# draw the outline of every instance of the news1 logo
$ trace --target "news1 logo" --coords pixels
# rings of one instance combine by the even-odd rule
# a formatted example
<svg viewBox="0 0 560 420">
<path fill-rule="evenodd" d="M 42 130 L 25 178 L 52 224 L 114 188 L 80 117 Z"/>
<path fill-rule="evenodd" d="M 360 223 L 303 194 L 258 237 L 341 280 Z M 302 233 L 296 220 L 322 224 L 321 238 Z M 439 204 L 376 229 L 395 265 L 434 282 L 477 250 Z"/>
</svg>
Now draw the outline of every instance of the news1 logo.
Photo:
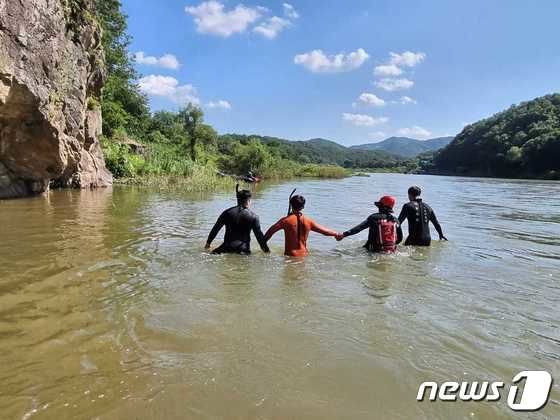
<svg viewBox="0 0 560 420">
<path fill-rule="evenodd" d="M 458 401 L 500 401 L 505 386 L 504 382 L 450 382 L 439 384 L 435 382 L 424 382 L 420 385 L 417 396 L 417 401 L 423 401 L 427 392 L 428 401 Z M 513 411 L 536 411 L 544 407 L 548 401 L 552 385 L 552 378 L 549 372 L 543 371 L 523 371 L 514 376 L 507 397 L 507 404 Z M 523 390 L 520 389 L 524 382 Z"/>
</svg>

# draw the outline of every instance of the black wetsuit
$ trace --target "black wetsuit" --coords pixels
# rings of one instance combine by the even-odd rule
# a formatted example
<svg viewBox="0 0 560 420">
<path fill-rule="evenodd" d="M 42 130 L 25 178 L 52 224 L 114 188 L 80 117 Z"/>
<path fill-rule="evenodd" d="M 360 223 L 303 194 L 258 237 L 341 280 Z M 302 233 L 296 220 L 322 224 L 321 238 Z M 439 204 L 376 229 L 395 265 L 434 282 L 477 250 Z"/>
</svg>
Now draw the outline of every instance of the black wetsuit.
<svg viewBox="0 0 560 420">
<path fill-rule="evenodd" d="M 433 224 L 441 239 L 443 235 L 442 229 L 432 208 L 420 199 L 417 199 L 404 205 L 398 219 L 401 224 L 407 218 L 409 235 L 405 241 L 405 245 L 428 246 L 430 245 L 431 241 L 429 222 Z"/>
<path fill-rule="evenodd" d="M 351 229 L 343 233 L 344 237 L 350 236 L 358 233 L 368 228 L 369 228 L 368 240 L 364 246 L 368 251 L 375 252 L 382 252 L 382 245 L 380 242 L 380 238 L 378 220 L 383 219 L 387 219 L 396 223 L 397 231 L 397 240 L 396 244 L 402 243 L 403 235 L 399 221 L 391 214 L 383 213 L 376 213 L 371 215 L 363 222 Z"/>
<path fill-rule="evenodd" d="M 264 238 L 260 225 L 258 216 L 248 209 L 239 205 L 225 210 L 219 217 L 209 235 L 207 241 L 208 246 L 214 239 L 225 224 L 226 230 L 224 238 L 224 243 L 214 250 L 213 253 L 231 253 L 250 254 L 250 232 L 253 231 L 258 242 L 261 248 L 264 252 L 269 252 L 269 249 Z"/>
</svg>

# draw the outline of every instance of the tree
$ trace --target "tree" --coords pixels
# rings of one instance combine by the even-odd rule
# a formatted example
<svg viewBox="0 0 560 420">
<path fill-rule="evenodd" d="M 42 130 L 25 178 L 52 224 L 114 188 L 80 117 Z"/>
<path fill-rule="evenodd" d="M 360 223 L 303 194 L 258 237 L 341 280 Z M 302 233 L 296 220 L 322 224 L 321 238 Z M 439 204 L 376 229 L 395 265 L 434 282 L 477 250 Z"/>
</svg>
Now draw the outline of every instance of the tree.
<svg viewBox="0 0 560 420">
<path fill-rule="evenodd" d="M 107 72 L 107 80 L 104 87 L 101 102 L 103 117 L 103 131 L 106 136 L 111 136 L 117 129 L 125 129 L 130 135 L 142 136 L 145 132 L 150 116 L 146 97 L 141 93 L 137 84 L 138 76 L 133 65 L 133 60 L 129 54 L 128 49 L 130 42 L 130 37 L 127 33 L 127 17 L 121 12 L 121 4 L 119 0 L 95 0 L 95 13 L 103 29 L 102 43 L 105 55 L 105 64 Z"/>
<path fill-rule="evenodd" d="M 186 107 L 179 111 L 179 117 L 182 122 L 184 129 L 188 135 L 189 139 L 189 146 L 191 159 L 195 162 L 197 156 L 196 152 L 197 140 L 198 142 L 197 132 L 201 123 L 203 122 L 203 112 L 201 108 L 190 103 Z"/>
</svg>

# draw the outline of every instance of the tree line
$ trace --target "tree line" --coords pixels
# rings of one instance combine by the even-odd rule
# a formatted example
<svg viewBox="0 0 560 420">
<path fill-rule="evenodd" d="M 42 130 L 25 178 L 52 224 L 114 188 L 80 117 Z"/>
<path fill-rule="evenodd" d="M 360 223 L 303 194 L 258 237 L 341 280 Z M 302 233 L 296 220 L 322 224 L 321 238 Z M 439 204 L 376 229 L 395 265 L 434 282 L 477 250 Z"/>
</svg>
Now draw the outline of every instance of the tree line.
<svg viewBox="0 0 560 420">
<path fill-rule="evenodd" d="M 469 175 L 518 178 L 519 177 L 560 179 L 560 94 L 550 94 L 512 107 L 491 117 L 466 126 L 453 142 L 429 159 L 422 161 L 423 169 L 429 172 Z"/>
</svg>

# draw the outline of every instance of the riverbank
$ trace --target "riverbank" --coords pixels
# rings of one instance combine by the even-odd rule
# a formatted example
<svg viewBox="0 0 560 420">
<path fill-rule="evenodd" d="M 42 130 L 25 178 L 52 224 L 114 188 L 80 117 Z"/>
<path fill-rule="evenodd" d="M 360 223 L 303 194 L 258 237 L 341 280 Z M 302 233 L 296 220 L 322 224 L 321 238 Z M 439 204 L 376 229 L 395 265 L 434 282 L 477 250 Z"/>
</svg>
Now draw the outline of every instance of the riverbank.
<svg viewBox="0 0 560 420">
<path fill-rule="evenodd" d="M 424 171 L 420 171 L 416 174 L 423 175 L 454 177 L 483 178 L 498 179 L 523 180 L 560 181 L 560 171 L 550 171 L 544 174 L 532 174 L 526 173 L 510 174 L 507 176 L 495 174 L 489 174 L 488 172 L 480 171 L 472 171 L 464 172 L 458 171 L 432 170 L 428 170 Z"/>
<path fill-rule="evenodd" d="M 169 189 L 178 188 L 186 192 L 203 192 L 224 191 L 233 189 L 236 183 L 241 182 L 233 176 L 227 176 L 221 175 L 212 167 L 198 166 L 189 175 L 161 174 L 148 174 L 125 177 L 115 178 L 114 185 L 125 185 L 142 186 L 154 188 Z M 354 175 L 351 172 L 343 168 L 334 166 L 310 165 L 302 165 L 297 171 L 284 174 L 280 173 L 271 173 L 264 177 L 265 180 L 300 179 L 339 179 Z"/>
</svg>

